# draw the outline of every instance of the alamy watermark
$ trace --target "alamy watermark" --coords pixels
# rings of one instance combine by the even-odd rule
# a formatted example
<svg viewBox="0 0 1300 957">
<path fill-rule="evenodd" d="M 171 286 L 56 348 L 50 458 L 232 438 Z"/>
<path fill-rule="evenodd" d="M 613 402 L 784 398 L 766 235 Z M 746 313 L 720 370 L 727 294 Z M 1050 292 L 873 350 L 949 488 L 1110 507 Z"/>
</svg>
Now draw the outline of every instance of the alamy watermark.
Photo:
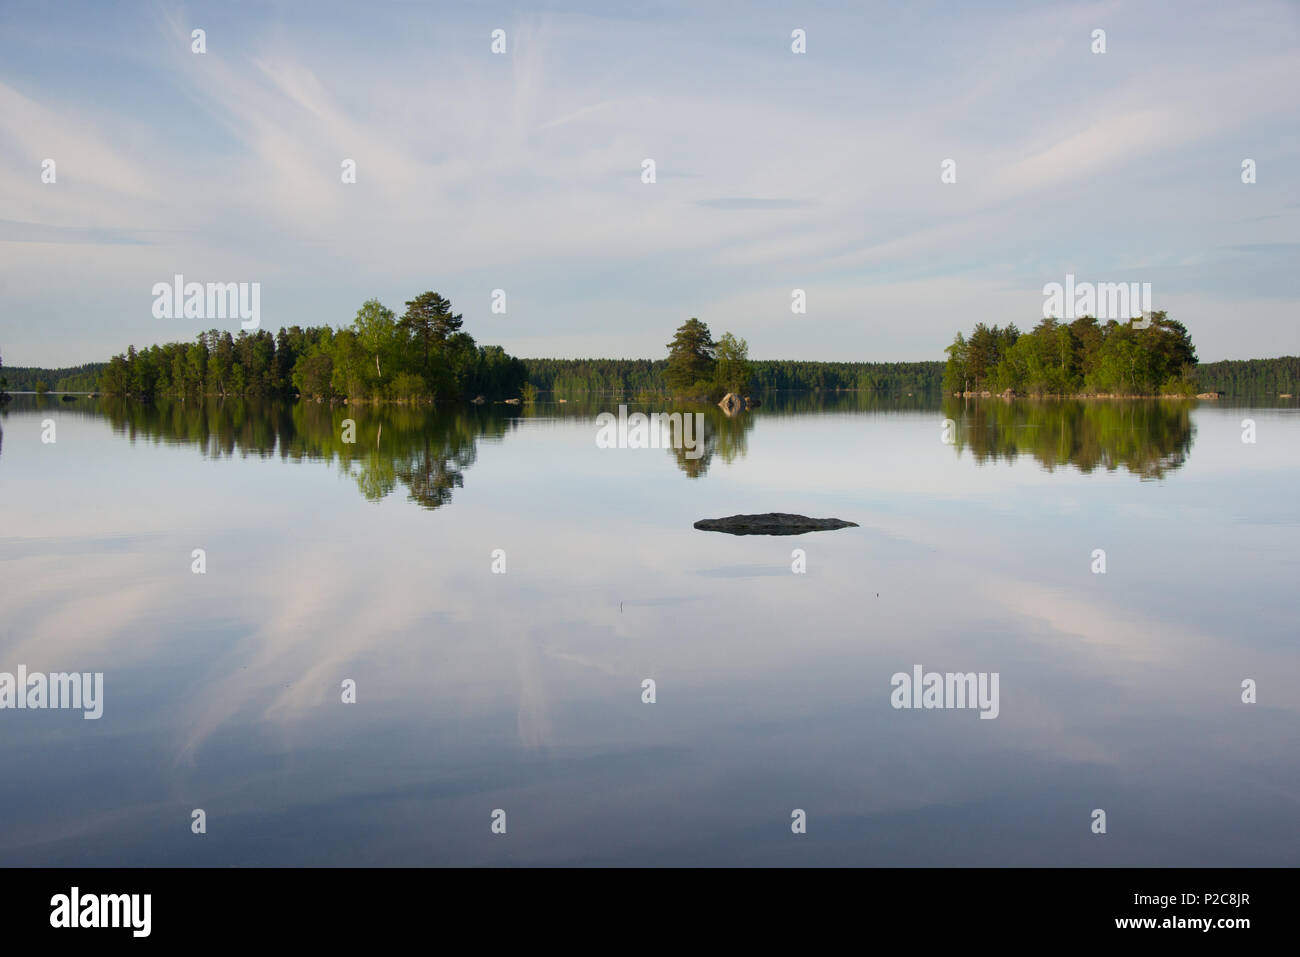
<svg viewBox="0 0 1300 957">
<path fill-rule="evenodd" d="M 103 673 L 28 673 L 25 665 L 18 665 L 17 674 L 0 671 L 0 709 L 83 709 L 83 719 L 98 720 L 103 714 Z"/>
<path fill-rule="evenodd" d="M 260 282 L 201 283 L 184 281 L 183 275 L 176 273 L 172 283 L 160 282 L 153 285 L 151 293 L 154 297 L 152 313 L 155 318 L 164 319 L 182 318 L 211 320 L 216 319 L 239 318 L 243 329 L 249 332 L 260 327 Z"/>
<path fill-rule="evenodd" d="M 628 415 L 626 405 L 619 405 L 617 417 L 611 412 L 601 412 L 595 420 L 600 427 L 596 437 L 596 445 L 600 448 L 673 448 L 684 450 L 686 459 L 699 459 L 703 454 L 702 440 L 704 423 L 704 413 L 656 412 L 647 414 L 638 412 Z"/>
<path fill-rule="evenodd" d="M 151 932 L 151 894 L 104 894 L 82 893 L 79 887 L 73 885 L 68 894 L 56 894 L 50 900 L 51 909 L 50 926 L 54 928 L 117 928 L 130 929 L 134 938 L 148 937 Z"/>
<path fill-rule="evenodd" d="M 1074 274 L 1067 274 L 1065 284 L 1053 282 L 1043 286 L 1043 318 L 1073 320 L 1090 316 L 1103 321 L 1144 320 L 1134 325 L 1139 328 L 1146 328 L 1151 310 L 1151 283 L 1076 283 Z"/>
<path fill-rule="evenodd" d="M 999 694 L 999 673 L 940 673 L 934 672 L 924 673 L 921 664 L 915 664 L 911 674 L 900 672 L 891 676 L 891 685 L 894 689 L 889 698 L 894 709 L 950 709 L 979 708 L 981 719 L 996 719 L 1000 713 Z"/>
</svg>

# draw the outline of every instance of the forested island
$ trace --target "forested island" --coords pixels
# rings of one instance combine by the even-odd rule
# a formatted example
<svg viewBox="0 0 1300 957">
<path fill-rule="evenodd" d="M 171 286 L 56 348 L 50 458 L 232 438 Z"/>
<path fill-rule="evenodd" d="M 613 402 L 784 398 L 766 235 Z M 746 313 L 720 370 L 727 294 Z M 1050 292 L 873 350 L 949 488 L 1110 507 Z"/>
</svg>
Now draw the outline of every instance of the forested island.
<svg viewBox="0 0 1300 957">
<path fill-rule="evenodd" d="M 1004 328 L 977 324 L 968 340 L 959 332 L 949 348 L 942 386 L 947 393 L 1011 393 L 1021 395 L 1113 395 L 1136 396 L 1167 395 L 1194 396 L 1200 391 L 1195 348 L 1184 325 L 1156 311 L 1143 324 L 1108 321 L 1103 325 L 1090 316 L 1067 323 L 1051 318 L 1044 319 L 1028 333 L 1021 333 L 1013 323 Z"/>
<path fill-rule="evenodd" d="M 1085 317 L 1067 323 L 1056 319 L 1044 319 L 1028 333 L 1021 333 L 1013 323 L 1003 327 L 977 324 L 968 338 L 959 332 L 947 351 L 942 378 L 943 392 L 952 395 L 989 393 L 1031 396 L 1194 396 L 1205 392 L 1235 395 L 1294 395 L 1300 392 L 1300 357 L 1222 361 L 1200 365 L 1187 327 L 1162 312 L 1153 312 L 1144 322 L 1122 323 Z"/>
<path fill-rule="evenodd" d="M 525 367 L 498 346 L 478 346 L 472 336 L 462 330 L 463 317 L 452 310 L 450 302 L 435 292 L 424 292 L 408 302 L 401 318 L 374 298 L 363 303 L 350 326 L 335 330 L 331 326 L 282 328 L 275 336 L 264 329 L 232 336 L 229 331 L 212 330 L 198 335 L 193 343 L 170 343 L 114 356 L 98 376 L 98 390 L 108 395 L 139 397 L 201 395 L 269 397 L 296 395 L 307 399 L 402 400 L 517 395 L 525 382 Z"/>
</svg>

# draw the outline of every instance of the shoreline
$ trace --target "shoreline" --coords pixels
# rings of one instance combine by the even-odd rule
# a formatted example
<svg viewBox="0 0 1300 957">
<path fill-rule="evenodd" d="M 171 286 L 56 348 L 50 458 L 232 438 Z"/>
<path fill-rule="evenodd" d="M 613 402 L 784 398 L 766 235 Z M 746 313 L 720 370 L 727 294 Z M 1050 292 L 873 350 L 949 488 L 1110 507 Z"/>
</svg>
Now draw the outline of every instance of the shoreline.
<svg viewBox="0 0 1300 957">
<path fill-rule="evenodd" d="M 997 393 L 988 391 L 953 392 L 950 397 L 967 398 L 992 398 L 1010 401 L 1016 399 L 1031 399 L 1084 400 L 1099 399 L 1112 400 L 1169 399 L 1190 401 L 1195 400 L 1217 400 L 1224 397 L 1227 393 L 1217 392 L 1210 392 L 1195 394 L 1139 394 L 1093 393 L 1059 394 L 1055 393 L 1014 393 L 1008 392 Z"/>
</svg>

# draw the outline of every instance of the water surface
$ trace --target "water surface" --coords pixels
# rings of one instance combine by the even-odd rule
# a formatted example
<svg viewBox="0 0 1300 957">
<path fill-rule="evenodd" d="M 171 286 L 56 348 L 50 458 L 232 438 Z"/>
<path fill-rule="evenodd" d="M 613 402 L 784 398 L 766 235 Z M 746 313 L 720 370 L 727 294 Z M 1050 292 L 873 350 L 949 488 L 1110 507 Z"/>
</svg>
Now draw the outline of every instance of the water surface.
<svg viewBox="0 0 1300 957">
<path fill-rule="evenodd" d="M 0 711 L 0 864 L 171 865 L 408 864 L 1294 865 L 1300 862 L 1300 667 L 1295 650 L 1300 416 L 1293 403 L 900 401 L 805 396 L 773 400 L 733 420 L 707 409 L 705 451 L 597 448 L 595 413 L 618 410 L 614 397 L 533 407 L 379 408 L 237 402 L 135 403 L 15 397 L 0 417 L 0 670 L 104 672 L 104 717 L 92 722 L 70 711 Z M 982 721 L 975 710 L 894 710 L 889 679 L 919 664 L 927 670 L 1000 673 L 1000 716 Z M 736 537 L 693 530 L 699 519 L 766 510 L 848 519 L 861 527 L 790 537 Z M 790 833 L 794 808 L 807 811 L 807 835 Z M 208 833 L 191 834 L 192 809 L 206 810 Z M 1258 703 L 1242 704 L 1241 681 L 1258 681 Z M 1094 808 L 1107 811 L 1107 834 L 1090 833 Z M 507 811 L 507 834 L 489 829 L 496 808 Z M 357 703 L 341 703 L 343 680 L 356 681 Z M 192 573 L 193 549 L 206 551 L 206 575 Z M 642 703 L 643 679 L 655 679 L 657 703 Z M 356 443 L 340 440 L 346 417 L 356 421 Z M 1093 574 L 1095 549 L 1105 550 L 1106 574 Z M 1256 442 L 1241 441 L 1245 418 L 1255 421 Z M 56 442 L 41 442 L 45 419 L 55 421 Z"/>
</svg>

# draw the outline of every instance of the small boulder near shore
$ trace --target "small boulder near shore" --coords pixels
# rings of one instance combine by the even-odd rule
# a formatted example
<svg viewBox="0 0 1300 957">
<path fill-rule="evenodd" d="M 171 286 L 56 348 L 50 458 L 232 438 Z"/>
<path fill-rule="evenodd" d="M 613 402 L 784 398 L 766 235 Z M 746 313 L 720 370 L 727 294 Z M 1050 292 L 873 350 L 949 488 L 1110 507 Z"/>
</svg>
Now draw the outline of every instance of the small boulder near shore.
<svg viewBox="0 0 1300 957">
<path fill-rule="evenodd" d="M 850 522 L 834 518 L 815 518 L 789 513 L 762 513 L 764 514 L 737 515 L 716 519 L 706 519 L 695 522 L 693 527 L 700 530 L 725 532 L 736 535 L 796 535 L 814 531 L 831 530 L 848 527 L 858 527 L 857 523 Z"/>
</svg>

